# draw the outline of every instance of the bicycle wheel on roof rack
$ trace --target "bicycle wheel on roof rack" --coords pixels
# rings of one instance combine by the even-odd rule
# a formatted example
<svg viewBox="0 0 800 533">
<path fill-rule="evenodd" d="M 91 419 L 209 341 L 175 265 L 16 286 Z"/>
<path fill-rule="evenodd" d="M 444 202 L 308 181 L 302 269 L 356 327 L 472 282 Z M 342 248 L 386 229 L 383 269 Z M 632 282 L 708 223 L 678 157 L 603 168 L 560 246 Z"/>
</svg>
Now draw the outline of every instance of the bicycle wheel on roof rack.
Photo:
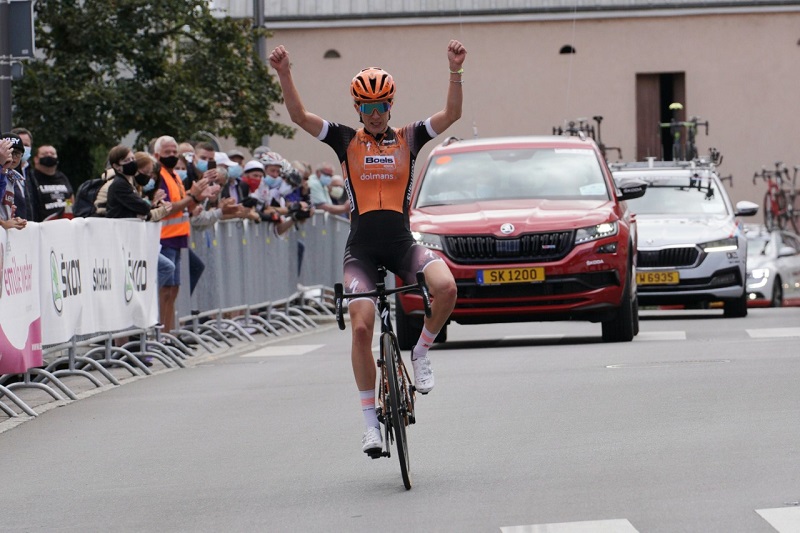
<svg viewBox="0 0 800 533">
<path fill-rule="evenodd" d="M 404 485 L 407 490 L 411 488 L 410 466 L 406 430 L 404 407 L 402 396 L 403 392 L 400 387 L 397 361 L 398 355 L 395 351 L 395 346 L 391 334 L 383 333 L 381 339 L 389 385 L 389 411 L 386 421 L 391 423 Z"/>
<path fill-rule="evenodd" d="M 774 209 L 775 202 L 774 204 L 770 191 L 764 194 L 763 205 L 764 224 L 767 231 L 773 231 L 777 226 L 778 213 Z"/>
<path fill-rule="evenodd" d="M 790 195 L 791 208 L 789 211 L 789 216 L 790 222 L 795 233 L 800 234 L 800 192 L 795 192 L 792 197 Z"/>
</svg>

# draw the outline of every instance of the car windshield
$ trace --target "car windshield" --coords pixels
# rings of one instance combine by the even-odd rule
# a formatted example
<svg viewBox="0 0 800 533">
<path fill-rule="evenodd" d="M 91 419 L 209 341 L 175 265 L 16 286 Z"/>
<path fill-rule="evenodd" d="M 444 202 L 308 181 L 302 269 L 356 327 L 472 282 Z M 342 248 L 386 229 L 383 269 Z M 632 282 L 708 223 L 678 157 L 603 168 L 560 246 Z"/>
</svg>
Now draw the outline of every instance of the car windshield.
<svg viewBox="0 0 800 533">
<path fill-rule="evenodd" d="M 587 149 L 520 148 L 488 150 L 437 156 L 433 157 L 423 178 L 416 206 L 449 205 L 470 203 L 477 201 L 515 199 L 609 199 L 609 193 L 597 156 L 593 150 Z"/>
<path fill-rule="evenodd" d="M 708 178 L 684 176 L 651 178 L 647 176 L 638 175 L 634 178 L 647 182 L 647 192 L 644 196 L 628 201 L 628 205 L 635 214 L 713 215 L 725 215 L 728 211 L 717 183 Z"/>
</svg>

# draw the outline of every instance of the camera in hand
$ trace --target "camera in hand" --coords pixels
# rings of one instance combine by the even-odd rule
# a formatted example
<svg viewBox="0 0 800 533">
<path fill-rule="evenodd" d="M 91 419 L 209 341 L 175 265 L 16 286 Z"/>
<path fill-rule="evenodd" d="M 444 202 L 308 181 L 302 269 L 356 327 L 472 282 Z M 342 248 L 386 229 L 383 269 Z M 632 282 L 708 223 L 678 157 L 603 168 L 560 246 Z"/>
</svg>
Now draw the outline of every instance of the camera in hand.
<svg viewBox="0 0 800 533">
<path fill-rule="evenodd" d="M 288 207 L 289 214 L 294 218 L 298 220 L 307 219 L 311 216 L 310 210 L 307 208 L 303 208 L 300 202 L 292 202 Z"/>
</svg>

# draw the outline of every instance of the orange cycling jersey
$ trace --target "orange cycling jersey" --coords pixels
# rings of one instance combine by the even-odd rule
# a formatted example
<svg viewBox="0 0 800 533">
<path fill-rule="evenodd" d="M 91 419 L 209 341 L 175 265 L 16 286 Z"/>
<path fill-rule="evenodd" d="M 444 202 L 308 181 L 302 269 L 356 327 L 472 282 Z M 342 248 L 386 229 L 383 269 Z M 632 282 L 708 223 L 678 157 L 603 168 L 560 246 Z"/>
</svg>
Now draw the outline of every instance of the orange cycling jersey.
<svg viewBox="0 0 800 533">
<path fill-rule="evenodd" d="M 436 136 L 428 121 L 417 122 L 398 129 L 388 128 L 384 134 L 376 137 L 362 128 L 358 130 L 326 121 L 318 138 L 334 149 L 342 166 L 346 189 L 351 200 L 351 240 L 370 241 L 374 238 L 383 239 L 399 232 L 409 232 L 408 211 L 415 160 L 422 146 Z M 369 220 L 369 224 L 358 224 L 364 214 L 369 214 L 364 221 Z"/>
</svg>

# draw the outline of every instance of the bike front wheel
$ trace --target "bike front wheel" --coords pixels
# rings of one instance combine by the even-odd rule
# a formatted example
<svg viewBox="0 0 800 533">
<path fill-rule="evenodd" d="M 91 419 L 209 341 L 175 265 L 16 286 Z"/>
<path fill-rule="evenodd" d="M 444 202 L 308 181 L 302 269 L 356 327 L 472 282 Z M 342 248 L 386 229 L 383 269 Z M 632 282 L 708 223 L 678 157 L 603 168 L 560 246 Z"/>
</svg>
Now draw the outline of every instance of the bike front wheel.
<svg viewBox="0 0 800 533">
<path fill-rule="evenodd" d="M 391 423 L 404 485 L 407 490 L 412 486 L 411 480 L 408 447 L 406 432 L 405 404 L 400 383 L 399 368 L 398 362 L 399 354 L 395 349 L 396 345 L 390 334 L 383 334 L 382 339 L 382 347 L 389 384 L 389 412 L 386 417 L 387 423 Z"/>
<path fill-rule="evenodd" d="M 800 191 L 793 194 L 790 200 L 790 209 L 788 213 L 791 224 L 793 229 L 795 233 L 800 233 Z"/>
<path fill-rule="evenodd" d="M 778 199 L 773 197 L 772 193 L 768 192 L 764 195 L 763 203 L 764 223 L 767 231 L 772 231 L 779 227 L 780 213 L 778 203 Z"/>
</svg>

